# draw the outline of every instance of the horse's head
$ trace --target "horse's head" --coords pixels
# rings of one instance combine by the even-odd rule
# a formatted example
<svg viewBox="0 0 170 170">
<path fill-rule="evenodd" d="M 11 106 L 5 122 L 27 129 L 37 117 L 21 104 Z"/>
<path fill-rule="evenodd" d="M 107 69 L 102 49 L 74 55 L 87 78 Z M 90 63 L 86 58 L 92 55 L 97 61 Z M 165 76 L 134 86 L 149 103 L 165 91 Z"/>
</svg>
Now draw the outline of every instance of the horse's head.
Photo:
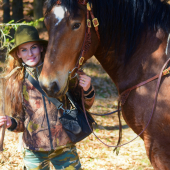
<svg viewBox="0 0 170 170">
<path fill-rule="evenodd" d="M 85 35 L 87 22 L 86 20 L 87 14 L 87 10 L 86 5 L 84 5 L 77 3 L 73 5 L 68 6 L 64 4 L 65 1 L 60 4 L 57 4 L 58 0 L 55 5 L 51 6 L 50 10 L 47 13 L 44 20 L 49 36 L 49 40 L 47 50 L 44 61 L 43 68 L 39 80 L 41 87 L 46 91 L 49 96 L 58 97 L 62 96 L 66 92 L 68 88 L 69 76 L 69 72 L 74 69 L 81 53 Z M 91 45 L 89 49 L 86 53 L 84 57 L 85 61 L 92 56 L 97 48 L 99 42 L 95 32 L 94 28 L 91 29 L 92 40 Z"/>
</svg>

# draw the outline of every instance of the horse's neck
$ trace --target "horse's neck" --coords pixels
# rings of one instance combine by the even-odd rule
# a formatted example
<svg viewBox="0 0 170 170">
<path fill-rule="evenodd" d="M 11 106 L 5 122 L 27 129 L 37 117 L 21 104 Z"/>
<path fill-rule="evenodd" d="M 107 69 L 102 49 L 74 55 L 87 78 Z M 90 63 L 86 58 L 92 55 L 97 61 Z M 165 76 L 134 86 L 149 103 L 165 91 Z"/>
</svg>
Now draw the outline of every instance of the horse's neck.
<svg viewBox="0 0 170 170">
<path fill-rule="evenodd" d="M 124 65 L 125 57 L 125 48 L 122 47 L 121 53 L 117 56 L 115 55 L 115 51 L 113 50 L 109 51 L 107 57 L 104 57 L 104 55 L 98 55 L 103 52 L 102 51 L 98 51 L 96 55 L 96 57 L 99 61 L 105 70 L 109 75 L 112 79 L 117 87 L 119 93 L 141 82 L 146 80 L 159 73 L 163 65 L 167 59 L 167 57 L 165 54 L 165 50 L 167 43 L 167 35 L 164 31 L 158 30 L 159 31 L 153 33 L 149 32 L 146 37 L 142 38 L 142 39 L 135 52 L 131 58 L 126 65 Z"/>
</svg>

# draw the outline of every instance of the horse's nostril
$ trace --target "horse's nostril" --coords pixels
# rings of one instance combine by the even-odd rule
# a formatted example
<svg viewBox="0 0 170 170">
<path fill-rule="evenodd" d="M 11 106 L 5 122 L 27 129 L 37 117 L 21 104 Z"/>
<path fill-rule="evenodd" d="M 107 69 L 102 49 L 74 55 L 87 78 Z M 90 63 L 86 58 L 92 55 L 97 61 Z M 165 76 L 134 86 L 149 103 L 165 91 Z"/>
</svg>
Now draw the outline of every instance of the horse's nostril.
<svg viewBox="0 0 170 170">
<path fill-rule="evenodd" d="M 58 93 L 59 89 L 59 87 L 56 82 L 52 82 L 51 84 L 50 82 L 50 91 L 54 94 Z"/>
</svg>

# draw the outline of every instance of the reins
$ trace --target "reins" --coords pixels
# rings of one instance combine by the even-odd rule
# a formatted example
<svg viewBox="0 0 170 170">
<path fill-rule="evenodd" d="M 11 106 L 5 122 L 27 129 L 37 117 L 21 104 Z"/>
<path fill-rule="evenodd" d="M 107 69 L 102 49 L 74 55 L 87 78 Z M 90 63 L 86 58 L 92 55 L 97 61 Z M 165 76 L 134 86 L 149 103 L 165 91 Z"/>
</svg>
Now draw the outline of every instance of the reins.
<svg viewBox="0 0 170 170">
<path fill-rule="evenodd" d="M 78 69 L 83 65 L 84 57 L 85 54 L 88 50 L 91 44 L 91 31 L 90 33 L 91 25 L 91 21 L 89 15 L 91 16 L 94 28 L 95 28 L 96 33 L 99 40 L 100 42 L 100 37 L 98 29 L 99 24 L 98 19 L 94 17 L 91 7 L 89 3 L 87 3 L 87 0 L 78 0 L 78 3 L 82 5 L 86 5 L 87 7 L 87 24 L 86 28 L 84 41 L 83 44 L 80 55 L 76 64 L 75 68 L 79 68 Z M 84 102 L 83 93 L 83 89 L 81 89 L 82 93 L 82 104 L 84 113 L 89 126 L 91 130 L 94 135 L 100 142 L 109 147 L 115 147 L 114 151 L 115 150 L 116 150 L 120 143 L 121 139 L 122 128 L 121 124 L 120 115 L 121 114 L 118 114 L 119 119 L 119 139 L 117 145 L 118 146 L 111 146 L 104 143 L 93 131 L 88 121 L 88 120 L 85 109 Z M 102 116 L 107 115 L 113 114 L 113 113 L 117 112 L 117 111 L 113 112 L 104 114 L 101 114 Z M 118 112 L 119 113 L 120 113 L 120 110 L 118 105 Z"/>
<path fill-rule="evenodd" d="M 105 143 L 95 134 L 90 126 L 90 125 L 87 118 L 86 114 L 85 114 L 86 118 L 87 121 L 89 126 L 90 127 L 92 132 L 99 141 L 105 145 L 109 147 L 115 147 L 114 151 L 115 149 L 116 151 L 116 148 L 123 146 L 132 142 L 133 141 L 143 133 L 146 129 L 151 121 L 152 118 L 156 107 L 157 98 L 158 94 L 161 81 L 162 77 L 168 74 L 169 74 L 170 67 L 167 68 L 169 69 L 164 70 L 165 68 L 168 64 L 170 60 L 170 57 L 165 63 L 162 68 L 160 74 L 157 75 L 152 78 L 148 79 L 148 80 L 141 83 L 128 89 L 121 94 L 125 94 L 127 91 L 129 96 L 129 94 L 131 91 L 131 90 L 135 89 L 140 86 L 150 82 L 151 81 L 156 79 L 157 78 L 158 78 L 155 94 L 154 103 L 152 109 L 151 116 L 150 114 L 149 120 L 147 124 L 143 130 L 133 139 L 128 142 L 125 143 L 120 145 L 112 146 L 114 145 L 109 145 Z M 118 143 L 120 143 L 121 139 L 120 137 L 122 132 L 122 127 L 120 121 L 120 103 L 121 103 L 119 99 L 118 105 L 118 109 L 119 123 L 119 138 Z M 84 104 L 83 105 L 83 109 L 84 113 L 86 113 L 85 111 Z M 126 100 L 127 98 L 128 96 L 126 96 Z"/>
<path fill-rule="evenodd" d="M 155 76 L 151 78 L 136 85 L 126 90 L 120 94 L 119 99 L 122 105 L 125 105 L 123 104 L 127 101 L 126 100 L 128 97 L 131 91 L 135 89 L 148 83 L 156 79 L 161 75 L 159 74 L 155 75 Z M 163 74 L 160 76 L 164 76 L 170 73 L 170 67 L 168 67 L 168 68 L 164 70 L 161 72 Z"/>
</svg>

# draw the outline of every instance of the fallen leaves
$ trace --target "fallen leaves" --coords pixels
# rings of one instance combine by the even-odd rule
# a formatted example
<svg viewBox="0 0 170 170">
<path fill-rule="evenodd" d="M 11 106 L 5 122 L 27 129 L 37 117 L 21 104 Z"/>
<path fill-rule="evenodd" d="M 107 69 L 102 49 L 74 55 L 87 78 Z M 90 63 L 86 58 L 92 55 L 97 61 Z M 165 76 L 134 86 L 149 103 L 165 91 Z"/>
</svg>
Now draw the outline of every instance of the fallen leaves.
<svg viewBox="0 0 170 170">
<path fill-rule="evenodd" d="M 153 170 L 153 169 L 146 155 L 146 152 L 144 146 L 144 142 L 139 137 L 134 141 L 120 148 L 118 157 L 114 151 L 113 153 L 114 148 L 110 148 L 104 145 L 92 134 L 82 141 L 76 144 L 81 163 L 84 170 Z M 94 84 L 96 92 L 96 99 L 93 106 L 90 110 L 90 112 L 97 113 L 102 113 L 111 112 L 117 109 L 117 94 L 116 89 L 114 85 L 108 76 L 94 57 L 88 61 L 87 66 L 85 66 L 84 70 L 88 75 L 92 76 L 92 83 Z M 4 142 L 4 152 L 0 156 L 0 170 L 21 170 L 23 165 L 24 165 L 21 152 L 18 152 L 18 148 L 19 138 L 20 134 L 13 133 L 6 130 L 6 134 Z M 118 118 L 115 114 L 108 116 L 94 116 L 95 120 L 100 126 L 95 126 L 94 132 L 101 140 L 110 145 L 116 145 L 117 143 L 119 131 L 118 128 Z M 136 137 L 136 134 L 130 129 L 121 117 L 123 128 L 123 135 L 122 143 L 125 143 Z M 51 170 L 54 170 L 53 166 L 51 164 Z"/>
</svg>

